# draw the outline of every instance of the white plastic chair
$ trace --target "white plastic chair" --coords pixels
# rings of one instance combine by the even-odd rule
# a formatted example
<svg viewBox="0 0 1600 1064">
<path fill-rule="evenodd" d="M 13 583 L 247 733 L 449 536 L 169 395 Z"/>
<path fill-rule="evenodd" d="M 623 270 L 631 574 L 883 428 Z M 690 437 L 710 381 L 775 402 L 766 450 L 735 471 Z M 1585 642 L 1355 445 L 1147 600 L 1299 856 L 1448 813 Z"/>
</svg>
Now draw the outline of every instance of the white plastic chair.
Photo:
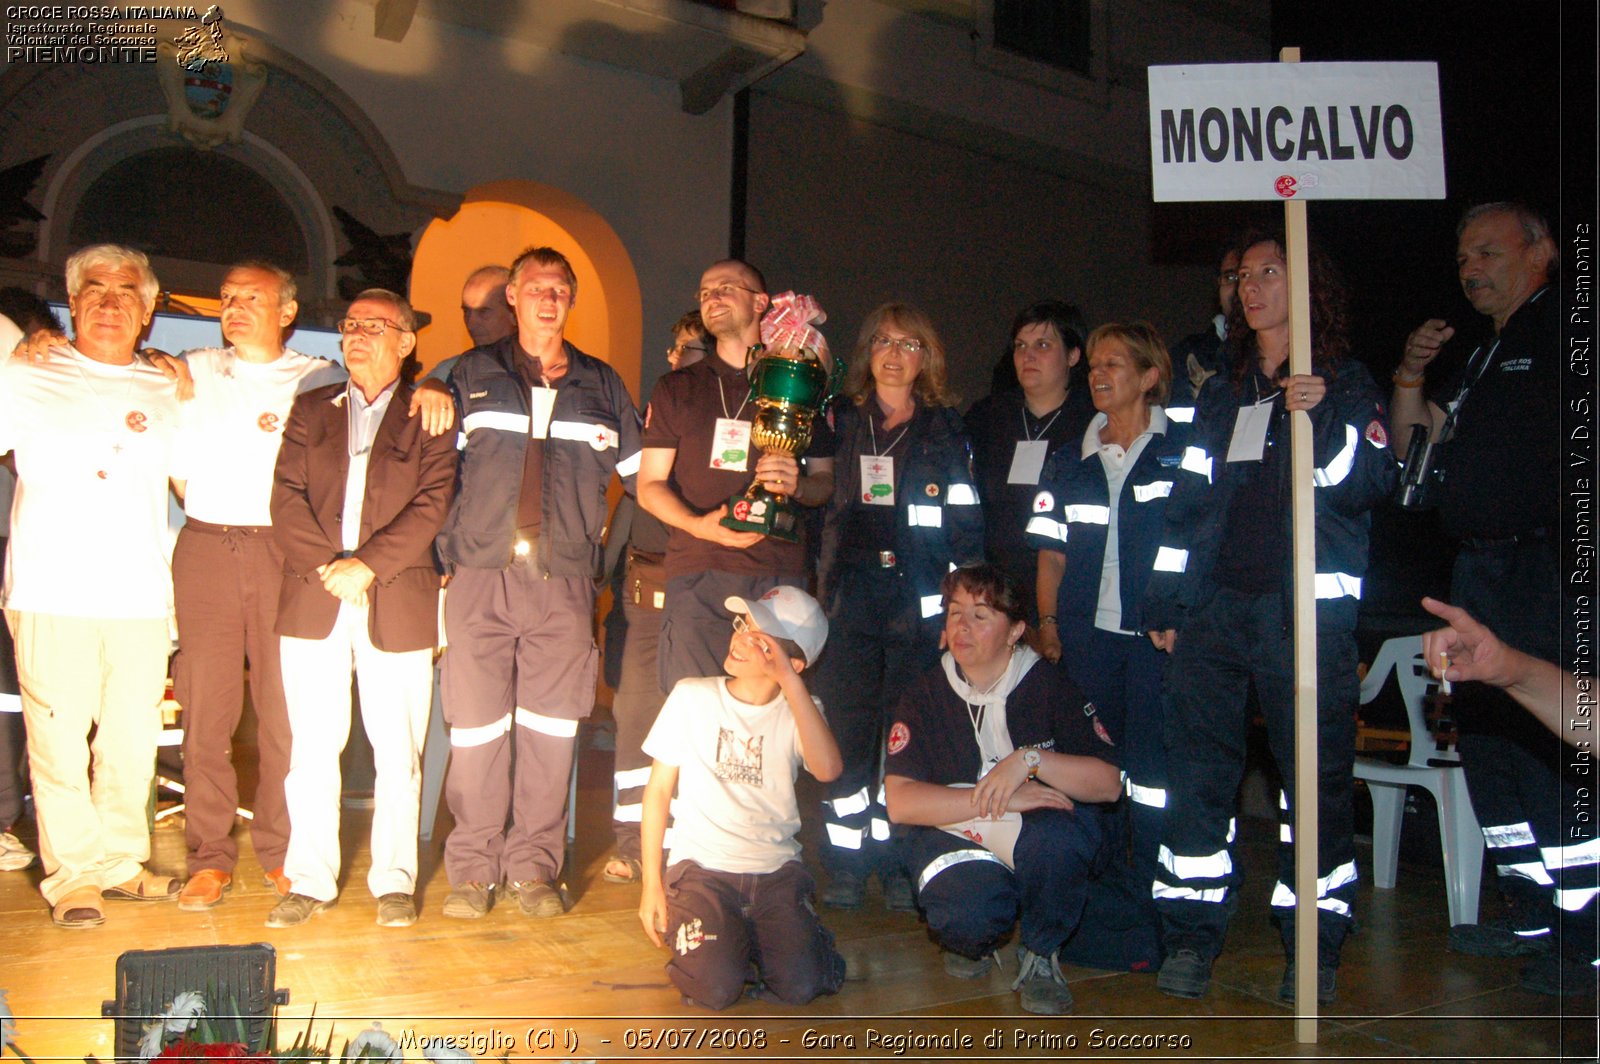
<svg viewBox="0 0 1600 1064">
<path fill-rule="evenodd" d="M 1433 680 L 1423 659 L 1421 635 L 1385 640 L 1360 688 L 1360 702 L 1367 705 L 1378 696 L 1392 672 L 1396 678 L 1409 721 L 1410 739 L 1407 763 L 1398 764 L 1360 755 L 1355 758 L 1354 776 L 1367 782 L 1373 805 L 1373 875 L 1376 888 L 1394 888 L 1407 786 L 1422 786 L 1434 796 L 1438 815 L 1450 924 L 1477 923 L 1485 841 L 1471 803 L 1457 751 L 1451 746 L 1441 750 L 1425 718 L 1424 699 Z"/>
</svg>

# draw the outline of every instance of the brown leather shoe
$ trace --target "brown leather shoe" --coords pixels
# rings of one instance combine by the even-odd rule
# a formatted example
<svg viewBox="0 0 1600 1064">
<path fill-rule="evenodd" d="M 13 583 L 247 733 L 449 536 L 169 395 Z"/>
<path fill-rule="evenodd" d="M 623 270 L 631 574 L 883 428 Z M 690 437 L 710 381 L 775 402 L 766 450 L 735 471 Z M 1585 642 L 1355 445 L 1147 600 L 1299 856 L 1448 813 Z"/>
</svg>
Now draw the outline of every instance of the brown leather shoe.
<svg viewBox="0 0 1600 1064">
<path fill-rule="evenodd" d="M 273 888 L 275 892 L 280 898 L 288 896 L 291 892 L 291 884 L 289 878 L 285 875 L 283 866 L 278 866 L 264 873 L 264 884 Z"/>
<path fill-rule="evenodd" d="M 102 925 L 105 921 L 102 905 L 102 895 L 99 889 L 91 886 L 78 888 L 63 896 L 52 908 L 52 920 L 55 925 L 67 929 L 83 929 Z"/>
<path fill-rule="evenodd" d="M 182 890 L 183 882 L 177 878 L 162 876 L 141 867 L 138 874 L 124 883 L 103 889 L 103 894 L 106 898 L 137 901 L 165 901 L 175 899 Z"/>
<path fill-rule="evenodd" d="M 178 898 L 178 909 L 186 911 L 204 911 L 217 905 L 223 900 L 223 896 L 231 887 L 232 877 L 229 873 L 216 869 L 202 869 L 189 878 Z"/>
</svg>

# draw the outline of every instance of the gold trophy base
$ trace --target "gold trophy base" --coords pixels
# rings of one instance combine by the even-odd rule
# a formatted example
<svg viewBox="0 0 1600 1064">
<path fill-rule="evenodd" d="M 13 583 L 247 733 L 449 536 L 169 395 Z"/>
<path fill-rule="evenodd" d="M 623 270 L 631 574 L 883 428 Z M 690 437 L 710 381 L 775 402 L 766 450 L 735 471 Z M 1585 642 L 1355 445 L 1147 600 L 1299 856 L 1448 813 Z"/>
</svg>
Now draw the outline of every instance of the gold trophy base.
<svg viewBox="0 0 1600 1064">
<path fill-rule="evenodd" d="M 721 526 L 738 531 L 754 532 L 792 543 L 799 542 L 799 516 L 794 505 L 787 496 L 773 493 L 759 484 L 752 484 L 746 492 L 731 497 L 728 506 L 729 514 L 720 521 Z"/>
</svg>

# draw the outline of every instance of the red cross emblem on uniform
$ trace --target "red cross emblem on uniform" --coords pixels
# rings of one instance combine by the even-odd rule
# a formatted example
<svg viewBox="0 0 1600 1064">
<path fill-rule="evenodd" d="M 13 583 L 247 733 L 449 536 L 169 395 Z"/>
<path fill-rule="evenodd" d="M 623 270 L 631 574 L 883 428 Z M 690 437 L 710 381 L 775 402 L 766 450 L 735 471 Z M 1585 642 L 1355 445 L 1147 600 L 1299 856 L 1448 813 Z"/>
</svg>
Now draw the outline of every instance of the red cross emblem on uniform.
<svg viewBox="0 0 1600 1064">
<path fill-rule="evenodd" d="M 596 429 L 596 435 L 594 445 L 597 449 L 601 449 L 605 447 L 608 441 L 606 431 L 602 428 Z"/>
<path fill-rule="evenodd" d="M 730 426 L 723 431 L 723 437 L 730 442 L 737 440 L 741 434 L 738 428 Z"/>
</svg>

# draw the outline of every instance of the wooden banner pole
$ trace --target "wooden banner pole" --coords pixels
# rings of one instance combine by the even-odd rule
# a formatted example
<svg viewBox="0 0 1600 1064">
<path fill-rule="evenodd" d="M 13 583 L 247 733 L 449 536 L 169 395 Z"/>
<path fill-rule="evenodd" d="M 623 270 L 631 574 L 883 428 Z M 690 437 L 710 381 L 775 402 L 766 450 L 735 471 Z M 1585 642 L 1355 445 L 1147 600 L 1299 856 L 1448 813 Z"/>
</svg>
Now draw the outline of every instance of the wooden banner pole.
<svg viewBox="0 0 1600 1064">
<path fill-rule="evenodd" d="M 1317 1042 L 1318 997 L 1318 727 L 1313 458 L 1313 435 L 1309 414 L 1298 410 L 1290 415 L 1291 454 L 1295 697 L 1295 783 L 1293 836 L 1295 848 L 1295 946 L 1296 1041 L 1303 1043 Z M 1286 252 L 1290 290 L 1290 374 L 1311 374 L 1312 360 L 1306 203 L 1292 198 L 1285 203 Z M 1284 48 L 1279 57 L 1281 62 L 1299 62 L 1299 48 Z"/>
</svg>

